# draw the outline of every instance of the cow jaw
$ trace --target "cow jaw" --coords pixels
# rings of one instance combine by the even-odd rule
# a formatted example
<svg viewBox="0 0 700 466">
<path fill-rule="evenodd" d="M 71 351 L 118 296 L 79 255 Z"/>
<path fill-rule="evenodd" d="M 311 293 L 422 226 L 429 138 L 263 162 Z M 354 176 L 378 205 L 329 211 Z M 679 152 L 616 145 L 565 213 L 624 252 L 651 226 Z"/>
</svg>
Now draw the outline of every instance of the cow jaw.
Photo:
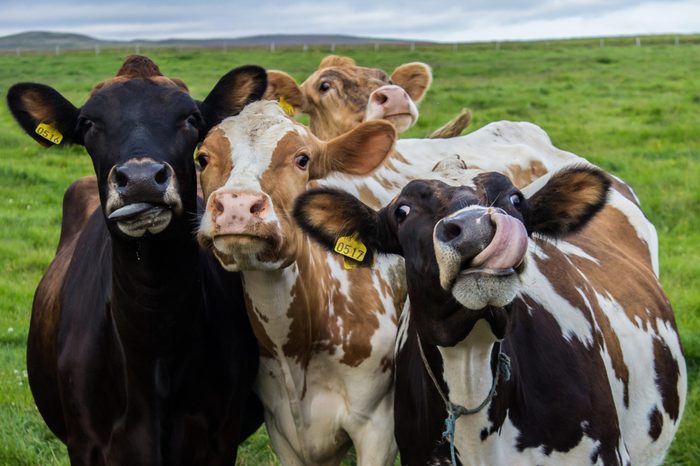
<svg viewBox="0 0 700 466">
<path fill-rule="evenodd" d="M 517 295 L 519 283 L 517 270 L 522 263 L 527 249 L 528 239 L 524 225 L 518 219 L 493 209 L 478 209 L 484 212 L 484 216 L 476 221 L 490 220 L 496 231 L 476 256 L 465 258 L 463 253 L 451 244 L 438 237 L 438 224 L 434 229 L 433 240 L 440 278 L 442 288 L 451 292 L 455 299 L 468 309 L 479 310 L 487 306 L 502 307 L 513 301 Z M 448 221 L 473 208 L 466 208 L 447 217 L 441 221 Z M 481 239 L 475 238 L 477 242 Z"/>
</svg>

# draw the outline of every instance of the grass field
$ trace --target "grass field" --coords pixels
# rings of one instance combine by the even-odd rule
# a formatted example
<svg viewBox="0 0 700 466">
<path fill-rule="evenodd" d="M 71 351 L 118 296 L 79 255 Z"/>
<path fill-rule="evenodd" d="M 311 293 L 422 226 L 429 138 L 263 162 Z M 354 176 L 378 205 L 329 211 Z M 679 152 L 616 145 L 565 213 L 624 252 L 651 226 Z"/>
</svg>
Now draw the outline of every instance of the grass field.
<svg viewBox="0 0 700 466">
<path fill-rule="evenodd" d="M 682 425 L 666 464 L 697 465 L 700 461 L 700 389 L 698 385 L 700 371 L 700 205 L 700 45 L 683 43 L 675 47 L 671 38 L 664 45 L 633 47 L 628 43 L 600 48 L 598 40 L 591 41 L 502 44 L 498 49 L 491 44 L 421 48 L 336 49 L 366 66 L 379 66 L 390 72 L 397 64 L 421 60 L 433 66 L 434 82 L 422 105 L 420 123 L 410 131 L 409 136 L 424 136 L 465 107 L 471 108 L 475 116 L 470 131 L 500 119 L 532 121 L 545 129 L 557 146 L 583 156 L 633 185 L 647 214 L 659 230 L 661 279 L 675 309 L 689 368 L 689 396 Z M 65 450 L 44 425 L 32 401 L 25 370 L 25 344 L 34 288 L 53 255 L 59 237 L 61 194 L 73 179 L 93 172 L 89 158 L 80 147 L 45 150 L 19 131 L 3 102 L 0 113 L 0 465 L 34 465 L 67 464 Z M 235 65 L 252 63 L 289 72 L 300 81 L 311 73 L 328 50 L 279 49 L 273 53 L 266 50 L 142 50 L 158 63 L 166 74 L 186 80 L 196 98 L 203 98 L 219 77 Z M 10 85 L 21 80 L 51 84 L 76 104 L 82 104 L 93 84 L 115 74 L 127 51 L 103 51 L 99 56 L 83 51 L 59 55 L 0 55 L 0 94 L 5 95 Z M 239 465 L 273 464 L 275 460 L 263 431 L 248 441 L 239 456 Z"/>
</svg>

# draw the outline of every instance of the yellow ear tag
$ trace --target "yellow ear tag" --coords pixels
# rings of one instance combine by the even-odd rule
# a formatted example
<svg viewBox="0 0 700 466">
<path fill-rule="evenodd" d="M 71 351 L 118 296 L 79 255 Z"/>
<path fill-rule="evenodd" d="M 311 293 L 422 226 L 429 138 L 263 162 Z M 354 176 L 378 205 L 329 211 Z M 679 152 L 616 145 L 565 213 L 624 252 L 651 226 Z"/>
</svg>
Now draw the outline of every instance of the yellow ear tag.
<svg viewBox="0 0 700 466">
<path fill-rule="evenodd" d="M 41 123 L 35 128 L 35 133 L 52 143 L 57 145 L 61 143 L 63 136 L 58 130 L 49 124 L 45 123 Z"/>
<path fill-rule="evenodd" d="M 367 252 L 366 246 L 357 238 L 357 234 L 353 234 L 352 236 L 343 236 L 338 238 L 334 247 L 334 251 L 346 257 L 358 262 L 362 262 Z"/>
<path fill-rule="evenodd" d="M 278 103 L 279 105 L 284 111 L 288 116 L 293 117 L 295 113 L 294 107 L 288 102 L 287 102 L 283 96 L 280 96 L 279 99 Z"/>
</svg>

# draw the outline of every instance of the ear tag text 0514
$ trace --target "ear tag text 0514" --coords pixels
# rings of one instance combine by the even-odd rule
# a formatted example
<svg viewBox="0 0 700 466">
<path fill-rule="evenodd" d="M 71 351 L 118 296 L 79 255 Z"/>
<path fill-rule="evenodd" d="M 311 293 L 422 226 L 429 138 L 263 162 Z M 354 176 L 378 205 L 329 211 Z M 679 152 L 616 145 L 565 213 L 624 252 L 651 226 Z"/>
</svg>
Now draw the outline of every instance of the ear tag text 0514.
<svg viewBox="0 0 700 466">
<path fill-rule="evenodd" d="M 35 128 L 35 133 L 52 143 L 57 145 L 61 143 L 63 136 L 58 130 L 49 124 L 45 123 L 41 123 Z"/>
<path fill-rule="evenodd" d="M 288 116 L 293 117 L 295 113 L 295 111 L 293 105 L 286 101 L 284 97 L 280 95 L 278 104 L 284 111 Z"/>
<path fill-rule="evenodd" d="M 338 238 L 335 244 L 334 249 L 335 252 L 346 257 L 344 264 L 346 269 L 353 268 L 363 261 L 367 252 L 367 248 L 357 237 L 357 233 L 350 236 L 342 236 Z"/>
</svg>

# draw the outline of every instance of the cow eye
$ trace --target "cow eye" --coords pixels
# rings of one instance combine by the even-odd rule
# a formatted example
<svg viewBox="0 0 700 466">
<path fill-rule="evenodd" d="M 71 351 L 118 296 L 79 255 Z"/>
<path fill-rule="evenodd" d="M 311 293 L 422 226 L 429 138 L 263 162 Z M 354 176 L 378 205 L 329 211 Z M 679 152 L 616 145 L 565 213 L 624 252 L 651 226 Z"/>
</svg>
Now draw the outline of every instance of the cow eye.
<svg viewBox="0 0 700 466">
<path fill-rule="evenodd" d="M 509 199 L 511 203 L 514 207 L 519 208 L 522 202 L 521 194 L 517 193 L 516 193 L 511 195 Z"/>
<path fill-rule="evenodd" d="M 188 116 L 186 120 L 187 123 L 192 126 L 198 126 L 199 120 L 198 116 L 195 114 L 191 114 L 193 115 Z"/>
<path fill-rule="evenodd" d="M 84 133 L 91 129 L 94 125 L 94 123 L 92 120 L 85 118 L 81 118 L 78 123 L 80 128 L 82 131 Z"/>
<path fill-rule="evenodd" d="M 306 154 L 300 154 L 295 157 L 295 162 L 298 167 L 303 170 L 306 170 L 309 162 L 310 161 L 310 157 Z"/>
<path fill-rule="evenodd" d="M 398 222 L 401 223 L 407 217 L 410 212 L 410 207 L 407 205 L 400 205 L 395 211 L 395 216 Z"/>
<path fill-rule="evenodd" d="M 199 153 L 196 158 L 196 162 L 201 170 L 202 170 L 208 165 L 209 159 L 208 161 L 208 157 L 209 156 L 204 153 Z"/>
<path fill-rule="evenodd" d="M 319 86 L 319 91 L 323 93 L 327 92 L 331 87 L 330 83 L 326 81 L 322 81 Z"/>
</svg>

